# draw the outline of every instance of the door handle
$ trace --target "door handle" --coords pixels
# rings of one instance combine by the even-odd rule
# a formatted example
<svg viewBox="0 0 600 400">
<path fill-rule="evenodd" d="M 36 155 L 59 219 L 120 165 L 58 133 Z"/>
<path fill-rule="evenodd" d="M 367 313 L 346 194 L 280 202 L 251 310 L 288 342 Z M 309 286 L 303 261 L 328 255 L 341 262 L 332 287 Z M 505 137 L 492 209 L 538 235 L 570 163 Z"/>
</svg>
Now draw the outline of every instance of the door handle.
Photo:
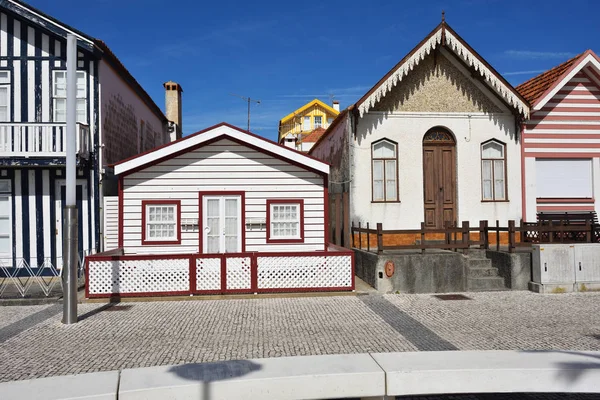
<svg viewBox="0 0 600 400">
<path fill-rule="evenodd" d="M 547 271 L 547 263 L 544 263 L 544 269 L 546 273 Z"/>
<path fill-rule="evenodd" d="M 580 263 L 579 261 L 579 271 L 582 271 L 581 261 Z"/>
<path fill-rule="evenodd" d="M 443 191 L 443 187 L 440 187 L 439 190 L 441 193 Z"/>
</svg>

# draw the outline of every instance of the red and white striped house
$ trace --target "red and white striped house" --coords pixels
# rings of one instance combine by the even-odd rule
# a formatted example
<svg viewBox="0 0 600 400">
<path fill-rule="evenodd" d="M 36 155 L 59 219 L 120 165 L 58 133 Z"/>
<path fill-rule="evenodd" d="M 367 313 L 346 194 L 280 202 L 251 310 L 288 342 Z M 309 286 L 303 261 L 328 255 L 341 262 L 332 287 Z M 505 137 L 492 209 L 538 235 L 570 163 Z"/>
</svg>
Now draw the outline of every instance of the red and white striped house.
<svg viewBox="0 0 600 400">
<path fill-rule="evenodd" d="M 117 223 L 118 229 L 118 249 L 87 258 L 87 297 L 239 293 L 252 293 L 288 291 L 350 290 L 354 288 L 353 253 L 329 244 L 327 240 L 328 212 L 328 164 L 230 125 L 223 123 L 114 165 L 119 178 Z"/>
<path fill-rule="evenodd" d="M 523 220 L 535 220 L 536 212 L 579 211 L 600 211 L 600 113 L 600 60 L 596 54 L 589 50 L 518 86 L 517 90 L 531 104 L 531 118 L 523 125 L 522 146 Z"/>
</svg>

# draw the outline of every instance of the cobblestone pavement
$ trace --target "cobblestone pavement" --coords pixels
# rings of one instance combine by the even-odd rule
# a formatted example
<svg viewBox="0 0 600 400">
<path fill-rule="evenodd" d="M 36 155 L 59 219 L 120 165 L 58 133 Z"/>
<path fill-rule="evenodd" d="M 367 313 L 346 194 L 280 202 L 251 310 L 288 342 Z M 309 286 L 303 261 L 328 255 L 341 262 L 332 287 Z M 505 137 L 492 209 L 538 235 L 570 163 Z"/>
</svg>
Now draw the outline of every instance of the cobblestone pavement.
<svg viewBox="0 0 600 400">
<path fill-rule="evenodd" d="M 302 355 L 348 353 L 457 349 L 545 349 L 600 350 L 600 293 L 542 295 L 525 292 L 496 292 L 492 293 L 466 293 L 474 300 L 456 301 L 442 301 L 429 295 L 372 295 L 302 298 L 271 298 L 166 302 L 123 303 L 111 308 L 104 304 L 84 304 L 79 306 L 80 323 L 68 326 L 60 324 L 61 313 L 52 315 L 22 331 L 11 328 L 29 317 L 30 322 L 48 306 L 0 307 L 0 320 L 6 332 L 13 332 L 0 343 L 0 381 L 27 379 L 39 377 L 138 367 L 223 360 Z M 425 341 L 418 338 L 426 335 Z"/>
</svg>

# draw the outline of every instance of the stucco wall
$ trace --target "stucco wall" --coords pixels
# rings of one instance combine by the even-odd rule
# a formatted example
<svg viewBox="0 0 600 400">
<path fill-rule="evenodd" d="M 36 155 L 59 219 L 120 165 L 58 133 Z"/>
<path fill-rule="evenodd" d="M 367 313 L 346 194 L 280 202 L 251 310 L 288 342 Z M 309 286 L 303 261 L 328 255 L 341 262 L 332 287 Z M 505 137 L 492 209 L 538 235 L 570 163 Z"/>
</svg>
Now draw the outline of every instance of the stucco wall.
<svg viewBox="0 0 600 400">
<path fill-rule="evenodd" d="M 485 112 L 490 113 L 503 111 L 483 93 L 481 89 L 447 58 L 438 52 L 436 56 L 432 54 L 423 60 L 419 64 L 408 76 L 404 77 L 400 84 L 395 88 L 374 107 L 373 111 L 437 112 Z"/>
<path fill-rule="evenodd" d="M 107 62 L 101 61 L 99 67 L 101 98 L 101 113 L 100 124 L 103 149 L 103 167 L 119 161 L 167 142 L 166 128 L 161 120 L 142 100 L 113 69 Z M 139 136 L 143 120 L 143 139 L 140 143 Z"/>
<path fill-rule="evenodd" d="M 383 113 L 372 112 L 365 115 L 357 124 L 357 134 L 352 143 L 351 217 L 354 222 L 372 223 L 382 222 L 384 229 L 408 229 L 419 228 L 424 219 L 423 192 L 423 159 L 422 140 L 425 133 L 432 127 L 443 126 L 450 130 L 456 138 L 457 213 L 458 221 L 468 220 L 472 224 L 478 224 L 479 220 L 501 221 L 505 224 L 508 219 L 518 220 L 521 215 L 520 145 L 515 135 L 515 119 L 511 114 L 455 113 Z M 400 203 L 371 203 L 371 144 L 384 137 L 398 142 L 399 168 L 398 172 Z M 506 143 L 507 165 L 508 202 L 482 202 L 481 185 L 481 163 L 480 144 L 490 139 L 495 139 Z"/>
</svg>

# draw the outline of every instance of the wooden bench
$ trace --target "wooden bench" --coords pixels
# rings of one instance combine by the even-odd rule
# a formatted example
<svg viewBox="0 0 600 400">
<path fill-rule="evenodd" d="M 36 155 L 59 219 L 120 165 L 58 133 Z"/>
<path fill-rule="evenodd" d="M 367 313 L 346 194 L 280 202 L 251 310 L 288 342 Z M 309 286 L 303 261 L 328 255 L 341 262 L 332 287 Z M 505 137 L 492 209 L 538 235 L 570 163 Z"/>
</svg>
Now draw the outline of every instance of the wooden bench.
<svg viewBox="0 0 600 400">
<path fill-rule="evenodd" d="M 591 231 L 592 242 L 598 242 L 600 238 L 600 226 L 597 215 L 595 211 L 589 211 L 585 212 L 541 212 L 537 213 L 537 217 L 538 225 L 547 226 L 583 226 L 581 231 L 562 232 L 553 232 L 553 241 L 582 242 L 588 241 L 586 240 L 587 229 L 583 228 L 589 224 Z M 549 233 L 540 234 L 540 242 L 550 242 Z"/>
</svg>

